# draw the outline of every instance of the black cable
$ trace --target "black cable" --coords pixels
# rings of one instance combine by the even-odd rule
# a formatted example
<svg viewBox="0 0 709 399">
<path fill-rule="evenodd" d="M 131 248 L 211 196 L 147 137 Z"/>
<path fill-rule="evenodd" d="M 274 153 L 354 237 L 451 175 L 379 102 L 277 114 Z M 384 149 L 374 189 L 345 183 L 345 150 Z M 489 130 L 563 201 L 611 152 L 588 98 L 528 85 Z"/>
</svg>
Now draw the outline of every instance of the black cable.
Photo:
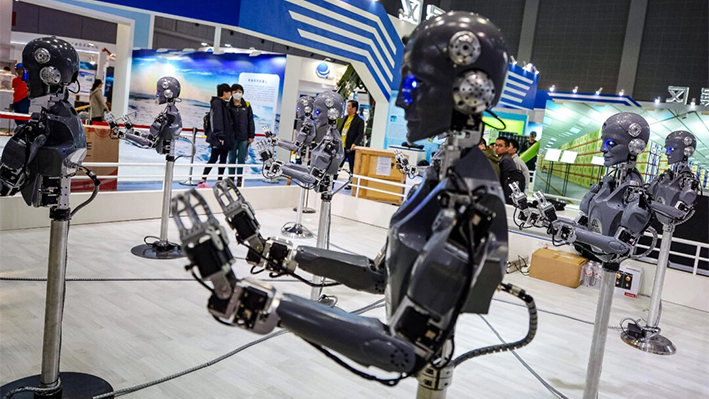
<svg viewBox="0 0 709 399">
<path fill-rule="evenodd" d="M 513 349 L 511 352 L 524 367 L 543 385 L 558 398 L 563 399 L 569 399 L 555 388 L 543 379 L 539 374 L 516 353 Z M 487 320 L 483 315 L 479 315 L 482 319 L 488 326 L 503 344 L 507 344 L 506 342 L 497 331 Z"/>
<path fill-rule="evenodd" d="M 170 375 L 163 378 L 128 388 L 122 389 L 92 397 L 92 399 L 100 399 L 116 397 L 131 393 L 175 379 L 191 373 L 211 366 L 249 348 L 258 344 L 279 336 L 290 333 L 286 330 L 282 330 L 267 335 L 241 346 L 232 351 L 225 354 L 210 361 L 175 374 Z M 366 312 L 383 306 L 384 298 L 352 312 L 354 314 L 361 314 Z M 218 321 L 223 322 L 223 320 Z"/>
<path fill-rule="evenodd" d="M 314 343 L 303 338 L 304 340 L 312 346 L 344 368 L 358 376 L 367 380 L 374 381 L 378 382 L 384 385 L 391 387 L 397 385 L 399 381 L 409 376 L 405 373 L 401 373 L 400 376 L 392 379 L 383 379 L 356 369 L 345 362 L 320 345 Z"/>
<path fill-rule="evenodd" d="M 468 360 L 477 357 L 493 353 L 518 349 L 527 345 L 531 342 L 536 334 L 538 323 L 538 315 L 535 304 L 534 299 L 523 290 L 512 285 L 503 283 L 499 286 L 502 290 L 523 300 L 528 310 L 529 316 L 529 324 L 528 331 L 525 337 L 512 343 L 505 343 L 497 345 L 493 345 L 472 350 L 461 355 L 456 358 L 453 363 L 455 367 Z"/>
<path fill-rule="evenodd" d="M 205 281 L 198 276 L 197 275 L 194 270 L 194 266 L 188 266 L 190 270 L 191 274 L 196 281 L 198 282 L 213 294 L 214 294 L 214 289 L 204 282 Z"/>
<path fill-rule="evenodd" d="M 101 182 L 93 172 L 87 168 L 83 166 L 78 166 L 78 169 L 84 171 L 87 176 L 93 181 L 94 185 L 92 193 L 90 197 L 85 201 L 76 207 L 69 215 L 73 217 L 76 213 L 95 199 L 98 193 Z"/>
</svg>

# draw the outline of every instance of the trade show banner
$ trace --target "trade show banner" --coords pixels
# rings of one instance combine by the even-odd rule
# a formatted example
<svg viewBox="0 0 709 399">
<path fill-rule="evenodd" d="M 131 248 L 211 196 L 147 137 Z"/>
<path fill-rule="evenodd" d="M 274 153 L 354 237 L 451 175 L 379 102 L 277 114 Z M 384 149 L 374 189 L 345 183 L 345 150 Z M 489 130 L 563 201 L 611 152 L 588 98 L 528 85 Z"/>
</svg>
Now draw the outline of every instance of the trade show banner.
<svg viewBox="0 0 709 399">
<path fill-rule="evenodd" d="M 262 132 L 262 126 L 269 126 L 276 134 L 279 128 L 281 103 L 286 60 L 285 55 L 266 54 L 252 57 L 248 54 L 236 53 L 215 54 L 206 52 L 187 52 L 175 51 L 159 52 L 155 50 L 134 50 L 131 77 L 129 104 L 129 116 L 135 125 L 150 125 L 165 106 L 157 103 L 156 86 L 158 79 L 164 76 L 172 76 L 179 80 L 181 85 L 180 101 L 177 105 L 182 117 L 184 128 L 203 128 L 203 118 L 209 111 L 211 98 L 217 95 L 217 85 L 224 83 L 231 85 L 238 83 L 244 87 L 244 98 L 252 107 L 257 135 Z M 141 149 L 123 142 L 120 151 L 120 162 L 153 162 L 161 158 L 155 151 Z M 198 133 L 194 163 L 207 162 L 211 151 L 203 135 Z M 161 171 L 136 168 L 122 167 L 118 176 L 143 175 L 157 175 Z M 191 155 L 191 145 L 185 141 L 179 141 L 177 147 L 178 155 Z M 251 148 L 246 163 L 259 163 Z M 175 175 L 185 174 L 186 169 L 179 168 Z M 246 169 L 247 173 L 256 172 Z"/>
</svg>

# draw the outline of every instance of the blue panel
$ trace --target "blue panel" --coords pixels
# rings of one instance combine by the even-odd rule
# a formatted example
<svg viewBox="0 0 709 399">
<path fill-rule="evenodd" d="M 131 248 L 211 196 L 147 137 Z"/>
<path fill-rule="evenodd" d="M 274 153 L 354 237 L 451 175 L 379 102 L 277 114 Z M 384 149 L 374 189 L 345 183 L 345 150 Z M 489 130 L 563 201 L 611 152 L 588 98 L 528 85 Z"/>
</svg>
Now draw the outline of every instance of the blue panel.
<svg viewBox="0 0 709 399">
<path fill-rule="evenodd" d="M 173 0 L 169 1 L 151 0 L 129 0 L 105 1 L 98 0 L 103 3 L 118 5 L 170 15 L 234 26 L 238 25 L 239 15 L 241 0 L 211 0 L 207 2 L 203 2 L 190 0 Z"/>
<path fill-rule="evenodd" d="M 131 19 L 135 20 L 134 31 L 134 36 L 133 47 L 138 48 L 150 48 L 152 44 L 149 40 L 150 38 L 150 14 L 136 11 L 132 11 L 113 7 L 100 5 L 92 3 L 72 0 L 56 0 L 59 2 L 109 14 Z"/>
<path fill-rule="evenodd" d="M 503 107 L 533 109 L 535 106 L 535 101 L 537 96 L 538 78 L 539 74 L 526 71 L 515 63 L 510 63 L 507 76 L 507 80 L 503 89 L 503 95 L 511 98 L 501 98 L 498 106 Z"/>
</svg>

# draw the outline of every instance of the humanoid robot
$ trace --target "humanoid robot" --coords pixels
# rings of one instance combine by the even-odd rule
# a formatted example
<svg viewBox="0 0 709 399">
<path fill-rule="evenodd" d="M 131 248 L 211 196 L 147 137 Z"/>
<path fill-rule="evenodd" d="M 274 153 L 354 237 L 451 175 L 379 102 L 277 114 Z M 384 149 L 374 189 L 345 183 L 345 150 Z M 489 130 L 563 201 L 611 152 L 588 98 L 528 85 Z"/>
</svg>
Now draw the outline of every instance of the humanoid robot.
<svg viewBox="0 0 709 399">
<path fill-rule="evenodd" d="M 83 392 L 85 396 L 113 391 L 111 386 L 100 378 L 81 373 L 69 373 L 59 372 L 68 234 L 70 221 L 73 215 L 95 198 L 100 182 L 93 173 L 81 165 L 87 153 L 87 144 L 84 130 L 77 112 L 68 100 L 70 84 L 76 83 L 80 67 L 78 53 L 68 42 L 54 37 L 36 38 L 27 43 L 22 53 L 23 63 L 28 74 L 31 99 L 50 95 L 47 107 L 32 115 L 28 123 L 18 127 L 4 148 L 0 162 L 0 196 L 11 196 L 20 191 L 27 204 L 36 207 L 50 207 L 49 216 L 51 220 L 41 374 L 10 383 L 0 388 L 0 394 L 9 396 L 19 391 L 32 391 L 39 397 L 70 397 L 78 392 Z M 70 181 L 79 169 L 84 172 L 94 181 L 94 191 L 91 197 L 72 211 L 69 204 Z M 89 386 L 100 387 L 95 392 L 87 392 Z"/>
<path fill-rule="evenodd" d="M 316 135 L 316 126 L 313 119 L 314 105 L 314 98 L 309 96 L 299 97 L 297 103 L 296 112 L 296 116 L 301 123 L 294 141 L 280 139 L 272 133 L 268 127 L 264 125 L 264 132 L 267 139 L 267 143 L 273 146 L 277 146 L 296 153 L 301 158 L 305 158 Z M 267 146 L 265 149 L 259 148 L 259 152 L 262 156 L 262 161 L 267 162 L 267 164 L 274 153 L 268 151 Z"/>
<path fill-rule="evenodd" d="M 410 178 L 413 179 L 417 177 L 423 176 L 425 171 L 426 167 L 422 167 L 416 166 L 410 163 L 408 159 L 402 152 L 398 150 L 394 150 L 396 166 L 401 172 Z"/>
<path fill-rule="evenodd" d="M 163 201 L 160 236 L 155 242 L 147 243 L 133 247 L 131 251 L 134 255 L 151 259 L 173 259 L 185 256 L 179 245 L 168 241 L 167 234 L 174 167 L 175 159 L 175 143 L 180 137 L 182 130 L 182 119 L 179 111 L 175 104 L 179 99 L 181 88 L 180 83 L 175 77 L 161 77 L 157 83 L 157 90 L 158 104 L 166 104 L 165 108 L 155 119 L 148 131 L 136 131 L 128 117 L 124 116 L 117 119 L 109 113 L 104 114 L 111 130 L 111 138 L 125 140 L 143 148 L 150 149 L 154 148 L 158 154 L 166 156 L 166 165 L 163 189 Z"/>
<path fill-rule="evenodd" d="M 584 399 L 596 399 L 599 385 L 608 323 L 613 296 L 615 276 L 623 260 L 644 256 L 647 252 L 639 255 L 635 253 L 636 247 L 645 230 L 653 230 L 650 225 L 654 212 L 649 198 L 645 192 L 641 175 L 635 167 L 637 156 L 644 151 L 650 136 L 649 124 L 640 116 L 633 113 L 618 113 L 607 119 L 602 127 L 602 150 L 606 167 L 614 167 L 614 171 L 606 176 L 597 184 L 592 185 L 589 192 L 582 199 L 579 216 L 574 221 L 558 217 L 554 209 L 541 192 L 534 193 L 538 202 L 536 211 L 529 208 L 523 195 L 515 185 L 512 197 L 514 203 L 522 210 L 520 220 L 536 227 L 547 226 L 554 240 L 569 244 L 583 243 L 590 253 L 602 262 L 604 274 L 596 315 L 592 345 L 587 372 Z"/>
<path fill-rule="evenodd" d="M 332 188 L 332 180 L 344 158 L 344 151 L 341 136 L 336 127 L 337 119 L 342 116 L 343 106 L 343 98 L 336 92 L 325 92 L 318 95 L 313 102 L 313 115 L 316 119 L 318 127 L 328 125 L 328 130 L 323 138 L 312 151 L 309 166 L 292 164 L 273 159 L 273 151 L 268 145 L 268 140 L 262 140 L 256 143 L 257 151 L 264 163 L 263 172 L 265 177 L 272 178 L 285 175 L 315 189 L 316 192 L 326 192 Z M 310 122 L 304 123 L 297 137 L 302 139 L 302 145 L 297 138 L 296 143 L 290 143 L 277 140 L 279 146 L 283 143 L 287 148 L 291 147 L 297 149 L 308 148 L 304 145 L 309 139 L 311 143 L 315 135 L 315 124 Z M 303 107 L 304 117 L 307 105 L 305 103 Z"/>
<path fill-rule="evenodd" d="M 332 350 L 360 364 L 400 374 L 397 378 L 385 380 L 357 371 L 358 375 L 390 385 L 407 376 L 416 375 L 420 381 L 419 394 L 443 398 L 454 366 L 474 356 L 508 348 L 470 352 L 452 361 L 454 330 L 460 313 L 487 313 L 494 292 L 498 287 L 524 299 L 530 310 L 530 332 L 518 347 L 530 342 L 536 328 L 533 300 L 523 290 L 501 283 L 507 260 L 507 228 L 504 202 L 499 181 L 485 156 L 477 147 L 483 129 L 482 112 L 498 102 L 508 67 L 508 58 L 501 33 L 489 20 L 469 12 L 450 12 L 421 23 L 414 31 L 405 48 L 401 84 L 397 104 L 405 109 L 408 128 L 407 139 L 412 142 L 440 135 L 447 137 L 439 166 L 428 168 L 418 189 L 391 218 L 387 244 L 375 259 L 305 246 L 294 247 L 278 239 L 264 240 L 260 235 L 252 209 L 235 188 L 221 190 L 217 196 L 230 226 L 236 230 L 237 241 L 249 246 L 249 260 L 277 273 L 299 269 L 330 278 L 357 290 L 387 295 L 387 322 L 355 315 L 289 294 L 279 294 L 272 286 L 256 280 L 236 278 L 231 268 L 233 261 L 225 231 L 213 217 L 202 197 L 194 191 L 173 199 L 173 213 L 192 267 L 199 268 L 200 280 L 212 281 L 213 287 L 208 309 L 219 321 L 264 334 L 277 326 L 290 330 L 330 356 Z M 203 208 L 208 216 L 200 218 L 197 208 Z"/>
<path fill-rule="evenodd" d="M 159 155 L 174 156 L 174 143 L 180 136 L 182 129 L 182 119 L 179 111 L 175 105 L 179 98 L 181 86 L 178 80 L 173 77 L 161 77 L 157 83 L 157 95 L 159 104 L 167 104 L 165 108 L 156 118 L 148 131 L 136 131 L 127 115 L 117 119 L 110 113 L 105 113 L 105 119 L 111 129 L 111 138 L 125 140 L 143 148 L 155 148 Z M 121 121 L 125 126 L 120 126 Z"/>
<path fill-rule="evenodd" d="M 630 321 L 621 334 L 621 339 L 630 345 L 644 351 L 656 354 L 668 355 L 676 352 L 676 348 L 672 342 L 660 334 L 659 322 L 661 311 L 661 296 L 665 273 L 667 268 L 672 237 L 676 225 L 683 223 L 693 216 L 694 210 L 693 206 L 697 198 L 701 193 L 701 187 L 697 178 L 688 164 L 688 159 L 695 151 L 697 140 L 689 131 L 675 131 L 666 136 L 665 145 L 668 162 L 672 167 L 658 176 L 649 184 L 647 191 L 652 199 L 651 205 L 659 222 L 663 224 L 663 232 L 647 322 L 643 324 L 641 320 L 625 319 Z"/>
</svg>

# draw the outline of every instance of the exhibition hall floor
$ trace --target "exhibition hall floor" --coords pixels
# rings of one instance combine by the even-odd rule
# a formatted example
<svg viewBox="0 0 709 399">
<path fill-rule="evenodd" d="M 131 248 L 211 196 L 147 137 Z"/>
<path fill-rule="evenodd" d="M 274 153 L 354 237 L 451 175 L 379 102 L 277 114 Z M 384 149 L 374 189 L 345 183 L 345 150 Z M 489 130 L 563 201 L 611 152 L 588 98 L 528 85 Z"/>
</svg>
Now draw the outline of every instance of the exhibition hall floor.
<svg viewBox="0 0 709 399">
<path fill-rule="evenodd" d="M 261 337 L 246 331 L 217 324 L 206 310 L 208 291 L 193 281 L 67 281 L 61 370 L 92 373 L 109 381 L 117 390 L 156 380 L 205 363 Z M 127 395 L 131 398 L 415 398 L 417 383 L 412 377 L 391 388 L 356 377 L 291 333 L 267 340 L 204 369 Z M 622 343 L 616 330 L 609 331 L 600 398 L 709 398 L 709 314 L 667 302 L 663 303 L 662 332 L 678 346 L 677 355 L 665 357 L 643 353 Z M 46 278 L 49 228 L 0 231 L 0 343 L 0 385 L 40 372 L 45 283 L 40 281 L 10 281 L 6 278 Z M 581 398 L 598 291 L 587 287 L 572 289 L 513 273 L 505 279 L 527 290 L 535 299 L 540 310 L 538 335 L 530 345 L 516 352 L 539 375 L 569 398 Z M 68 278 L 187 279 L 186 260 L 147 260 L 133 256 L 129 250 L 145 236 L 159 232 L 159 220 L 71 226 L 67 274 Z M 467 361 L 455 370 L 447 398 L 555 398 L 511 353 L 497 353 Z M 387 230 L 334 216 L 331 241 L 337 247 L 374 257 L 385 240 Z M 519 339 L 526 333 L 528 313 L 514 297 L 498 292 L 486 319 L 507 342 Z M 500 342 L 480 316 L 467 314 L 460 317 L 456 333 L 456 353 Z M 642 317 L 650 299 L 616 296 L 611 317 L 614 328 L 623 317 Z M 326 288 L 326 293 L 338 296 L 338 306 L 348 311 L 361 308 L 382 298 L 340 287 Z M 264 236 L 277 235 L 283 223 L 296 219 L 290 208 L 256 212 Z M 511 258 L 531 253 L 539 241 L 513 231 L 510 235 Z M 279 289 L 309 297 L 310 288 L 289 278 L 272 283 Z M 233 267 L 239 276 L 247 276 L 250 267 L 241 260 Z M 315 231 L 318 214 L 305 215 L 304 224 Z M 364 315 L 384 319 L 384 308 L 377 308 Z M 230 232 L 232 250 L 237 257 L 244 257 L 244 249 L 235 245 Z M 171 222 L 170 239 L 177 240 L 177 231 Z M 316 240 L 299 240 L 299 244 L 314 245 Z"/>
</svg>

